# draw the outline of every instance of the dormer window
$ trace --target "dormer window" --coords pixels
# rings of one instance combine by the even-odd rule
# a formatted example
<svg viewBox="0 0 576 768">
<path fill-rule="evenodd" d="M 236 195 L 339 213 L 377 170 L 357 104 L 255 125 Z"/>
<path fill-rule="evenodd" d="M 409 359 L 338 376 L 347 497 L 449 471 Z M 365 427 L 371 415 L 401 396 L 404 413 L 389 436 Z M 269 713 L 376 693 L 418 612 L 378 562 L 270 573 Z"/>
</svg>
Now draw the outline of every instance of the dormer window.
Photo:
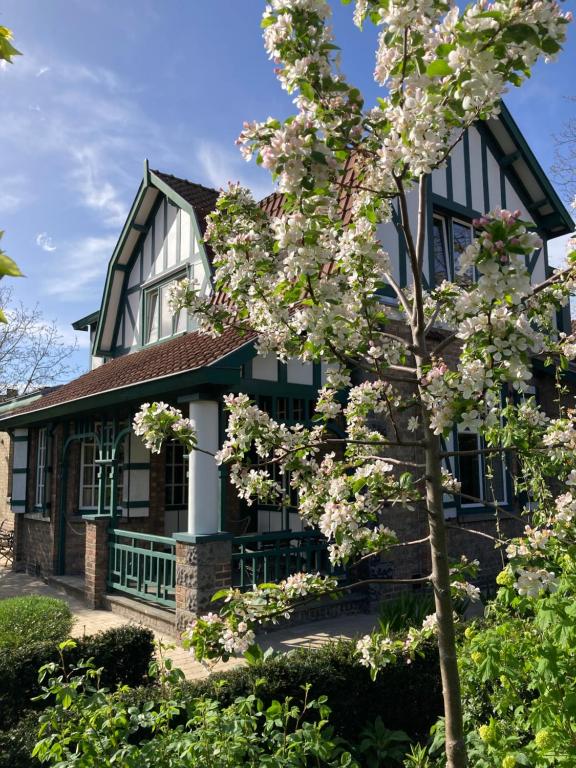
<svg viewBox="0 0 576 768">
<path fill-rule="evenodd" d="M 177 277 L 155 285 L 145 290 L 144 295 L 144 318 L 145 322 L 144 333 L 144 344 L 150 344 L 171 337 L 186 330 L 186 311 L 180 311 L 175 315 L 171 312 L 169 304 L 170 290 L 176 282 L 184 277 L 183 273 Z"/>
<path fill-rule="evenodd" d="M 462 276 L 458 274 L 462 254 L 471 243 L 473 238 L 473 230 L 471 224 L 453 219 L 438 216 L 434 217 L 432 235 L 433 239 L 434 283 L 437 287 L 444 280 L 452 280 L 456 282 L 470 282 L 471 276 L 466 275 Z"/>
</svg>

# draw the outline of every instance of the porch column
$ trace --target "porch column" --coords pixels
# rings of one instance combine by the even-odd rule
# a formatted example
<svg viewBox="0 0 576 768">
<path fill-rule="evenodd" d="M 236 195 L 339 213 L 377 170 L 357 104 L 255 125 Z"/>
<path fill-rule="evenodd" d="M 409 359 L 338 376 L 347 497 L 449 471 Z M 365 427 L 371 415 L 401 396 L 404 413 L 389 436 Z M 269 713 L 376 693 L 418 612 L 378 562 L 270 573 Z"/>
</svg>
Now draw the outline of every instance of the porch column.
<svg viewBox="0 0 576 768">
<path fill-rule="evenodd" d="M 197 445 L 200 450 L 192 450 L 189 456 L 189 472 L 188 519 L 187 534 L 196 535 L 214 534 L 220 530 L 219 495 L 220 488 L 218 468 L 212 455 L 219 449 L 219 417 L 218 402 L 213 400 L 194 400 L 189 403 L 189 417 L 197 433 Z"/>
<path fill-rule="evenodd" d="M 101 608 L 106 594 L 108 567 L 108 530 L 111 520 L 109 516 L 100 515 L 84 516 L 85 526 L 85 599 L 92 608 Z"/>
</svg>

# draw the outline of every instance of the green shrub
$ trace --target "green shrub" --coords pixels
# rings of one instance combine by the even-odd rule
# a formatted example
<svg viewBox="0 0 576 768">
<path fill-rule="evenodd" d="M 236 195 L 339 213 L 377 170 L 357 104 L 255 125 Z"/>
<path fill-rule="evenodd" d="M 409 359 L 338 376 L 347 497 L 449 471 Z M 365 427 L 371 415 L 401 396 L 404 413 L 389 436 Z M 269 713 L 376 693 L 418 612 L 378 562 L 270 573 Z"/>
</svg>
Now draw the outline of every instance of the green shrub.
<svg viewBox="0 0 576 768">
<path fill-rule="evenodd" d="M 154 638 L 151 630 L 131 625 L 126 625 L 77 640 L 77 647 L 70 651 L 68 657 L 72 665 L 81 659 L 94 658 L 95 667 L 103 667 L 102 685 L 113 689 L 120 684 L 135 686 L 142 684 L 146 679 L 149 664 L 154 653 Z M 24 711 L 45 706 L 44 702 L 31 702 L 31 698 L 39 694 L 38 671 L 42 665 L 60 660 L 55 642 L 43 642 L 6 650 L 0 654 L 0 730 L 11 728 L 19 719 Z"/>
<path fill-rule="evenodd" d="M 395 598 L 384 600 L 381 604 L 379 614 L 379 622 L 381 630 L 387 634 L 401 632 L 413 626 L 419 627 L 427 616 L 435 612 L 434 598 L 432 590 L 424 590 L 416 592 L 403 591 Z"/>
<path fill-rule="evenodd" d="M 0 730 L 0 768 L 35 768 L 40 765 L 39 760 L 30 756 L 37 741 L 39 725 L 37 712 L 32 711 L 24 714 L 18 722 L 13 724 L 8 730 Z"/>
<path fill-rule="evenodd" d="M 283 700 L 287 697 L 301 698 L 302 686 L 311 683 L 310 695 L 315 698 L 325 694 L 331 711 L 330 721 L 337 735 L 352 743 L 357 740 L 364 725 L 372 725 L 379 715 L 387 729 L 404 731 L 413 739 L 425 741 L 432 725 L 443 711 L 437 651 L 433 642 L 424 648 L 424 657 L 418 657 L 411 663 L 400 661 L 385 668 L 373 683 L 367 669 L 359 664 L 355 651 L 355 644 L 350 641 L 336 641 L 317 649 L 299 649 L 286 654 L 276 655 L 255 666 L 241 667 L 214 674 L 204 680 L 184 681 L 181 685 L 184 698 L 191 700 L 203 696 L 214 699 L 227 706 L 237 698 L 255 692 L 267 707 L 274 699 Z M 131 702 L 140 704 L 150 699 L 153 692 L 149 689 L 139 689 L 126 694 Z"/>
<path fill-rule="evenodd" d="M 183 673 L 168 666 L 160 671 L 159 695 L 155 702 L 144 702 L 139 705 L 129 705 L 117 694 L 107 693 L 100 689 L 98 671 L 83 665 L 71 669 L 65 660 L 66 676 L 57 664 L 49 664 L 42 670 L 46 677 L 44 696 L 53 704 L 40 716 L 40 738 L 33 751 L 42 761 L 60 767 L 93 768 L 97 765 L 137 766 L 141 768 L 205 768 L 236 768 L 241 765 L 286 767 L 304 766 L 360 768 L 349 753 L 342 748 L 327 726 L 329 711 L 324 697 L 312 701 L 307 690 L 300 692 L 299 701 L 274 701 L 267 707 L 255 695 L 239 698 L 228 707 L 207 698 L 184 701 L 178 688 Z M 186 718 L 186 727 L 174 728 L 174 717 Z M 136 730 L 142 737 L 142 724 L 148 727 L 148 736 L 134 740 Z"/>
<path fill-rule="evenodd" d="M 59 599 L 36 595 L 29 595 L 0 600 L 0 650 L 20 647 L 24 644 L 42 641 L 57 643 L 69 636 L 74 620 L 68 604 L 64 601 Z"/>
</svg>

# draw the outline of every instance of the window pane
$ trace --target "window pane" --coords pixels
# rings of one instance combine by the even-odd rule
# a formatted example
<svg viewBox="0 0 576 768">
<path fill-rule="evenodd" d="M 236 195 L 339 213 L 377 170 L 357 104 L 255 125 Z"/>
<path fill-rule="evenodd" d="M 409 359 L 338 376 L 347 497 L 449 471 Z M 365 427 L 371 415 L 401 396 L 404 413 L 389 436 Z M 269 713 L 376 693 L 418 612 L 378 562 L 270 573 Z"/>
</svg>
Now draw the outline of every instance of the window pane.
<svg viewBox="0 0 576 768">
<path fill-rule="evenodd" d="M 161 310 L 160 315 L 161 315 L 160 338 L 164 338 L 172 335 L 173 331 L 173 316 L 169 304 L 170 290 L 174 283 L 171 282 L 161 287 Z"/>
<path fill-rule="evenodd" d="M 503 502 L 506 498 L 505 486 L 504 465 L 502 457 L 499 454 L 486 460 L 485 497 L 489 502 Z"/>
<path fill-rule="evenodd" d="M 147 331 L 146 338 L 146 343 L 153 342 L 158 340 L 158 294 L 157 290 L 146 293 L 146 327 Z"/>
<path fill-rule="evenodd" d="M 438 285 L 444 280 L 448 278 L 448 264 L 446 244 L 444 220 L 435 219 L 433 223 L 433 242 L 434 264 L 434 276 L 435 284 Z"/>
<path fill-rule="evenodd" d="M 460 263 L 461 256 L 464 251 L 472 242 L 472 230 L 470 226 L 462 224 L 458 222 L 453 222 L 452 226 L 453 230 L 454 267 L 455 278 L 457 277 Z M 469 279 L 472 278 L 471 271 L 467 271 L 465 276 L 460 276 Z"/>
<path fill-rule="evenodd" d="M 461 490 L 462 494 L 479 498 L 482 496 L 481 492 L 479 458 L 478 453 L 467 455 L 463 455 L 459 456 L 460 475 L 458 479 L 461 483 Z M 458 447 L 460 451 L 478 451 L 479 443 L 478 435 L 471 433 L 460 433 L 458 436 Z M 473 503 L 470 499 L 462 498 L 462 504 Z"/>
</svg>

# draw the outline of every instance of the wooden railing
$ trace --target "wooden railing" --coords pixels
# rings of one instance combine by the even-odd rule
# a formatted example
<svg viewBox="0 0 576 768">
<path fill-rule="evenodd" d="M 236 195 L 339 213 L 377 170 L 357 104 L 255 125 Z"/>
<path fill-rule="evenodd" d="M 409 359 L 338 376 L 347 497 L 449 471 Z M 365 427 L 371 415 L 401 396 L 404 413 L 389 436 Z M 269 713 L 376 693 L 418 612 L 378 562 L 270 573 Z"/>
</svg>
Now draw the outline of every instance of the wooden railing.
<svg viewBox="0 0 576 768">
<path fill-rule="evenodd" d="M 285 531 L 242 535 L 233 539 L 232 570 L 233 586 L 243 589 L 251 588 L 255 584 L 278 582 L 290 575 L 299 572 L 317 573 L 341 576 L 342 571 L 336 571 L 330 562 L 328 556 L 326 539 L 318 531 Z"/>
<path fill-rule="evenodd" d="M 176 564 L 174 539 L 118 529 L 110 529 L 109 535 L 108 589 L 124 592 L 141 599 L 175 608 L 175 578 Z"/>
</svg>

